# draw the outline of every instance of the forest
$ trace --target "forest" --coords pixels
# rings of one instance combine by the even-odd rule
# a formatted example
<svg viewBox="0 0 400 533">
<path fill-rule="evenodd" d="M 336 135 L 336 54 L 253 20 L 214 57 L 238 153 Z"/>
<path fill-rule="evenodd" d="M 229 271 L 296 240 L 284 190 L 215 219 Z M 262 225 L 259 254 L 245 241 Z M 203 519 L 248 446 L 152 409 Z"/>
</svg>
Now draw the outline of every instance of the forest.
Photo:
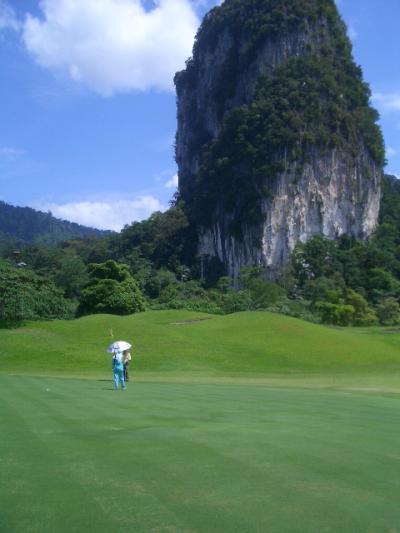
<svg viewBox="0 0 400 533">
<path fill-rule="evenodd" d="M 0 246 L 0 322 L 2 327 L 18 326 L 27 320 L 69 318 L 95 313 L 129 314 L 150 309 L 185 309 L 220 314 L 249 310 L 268 310 L 312 321 L 342 326 L 394 325 L 400 323 L 400 183 L 394 176 L 384 176 L 379 225 L 373 235 L 365 242 L 346 236 L 333 240 L 317 235 L 305 243 L 296 246 L 290 263 L 271 280 L 269 273 L 260 268 L 243 268 L 235 284 L 227 277 L 220 262 L 215 258 L 196 256 L 196 234 L 186 215 L 182 201 L 176 198 L 165 213 L 156 212 L 146 220 L 126 226 L 121 232 L 100 237 L 75 238 L 48 245 L 43 243 L 27 244 L 4 239 Z"/>
</svg>

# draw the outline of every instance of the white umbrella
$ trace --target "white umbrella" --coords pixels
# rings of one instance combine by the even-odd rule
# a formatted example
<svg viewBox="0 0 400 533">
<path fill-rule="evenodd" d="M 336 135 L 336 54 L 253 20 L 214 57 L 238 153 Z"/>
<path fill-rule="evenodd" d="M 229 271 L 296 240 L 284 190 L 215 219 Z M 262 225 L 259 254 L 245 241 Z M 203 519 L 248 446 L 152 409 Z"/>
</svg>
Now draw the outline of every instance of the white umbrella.
<svg viewBox="0 0 400 533">
<path fill-rule="evenodd" d="M 122 352 L 131 348 L 131 344 L 125 341 L 116 341 L 109 346 L 107 350 L 108 353 Z"/>
</svg>

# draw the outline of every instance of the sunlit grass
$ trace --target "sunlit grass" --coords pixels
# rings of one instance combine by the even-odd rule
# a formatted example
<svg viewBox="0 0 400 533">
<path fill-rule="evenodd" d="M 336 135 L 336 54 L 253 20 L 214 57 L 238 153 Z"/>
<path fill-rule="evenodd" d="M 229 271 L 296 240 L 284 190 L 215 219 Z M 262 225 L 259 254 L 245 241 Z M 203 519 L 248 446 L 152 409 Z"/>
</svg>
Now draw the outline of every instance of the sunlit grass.
<svg viewBox="0 0 400 533">
<path fill-rule="evenodd" d="M 31 323 L 20 329 L 0 330 L 0 531 L 19 533 L 110 532 L 224 532 L 312 533 L 397 532 L 400 521 L 399 441 L 400 369 L 399 333 L 381 329 L 333 329 L 270 313 L 241 313 L 224 317 L 181 311 L 159 311 L 124 317 L 97 315 L 76 320 Z M 132 379 L 126 391 L 113 391 L 107 344 L 120 338 L 133 343 Z"/>
<path fill-rule="evenodd" d="M 387 375 L 390 379 L 400 368 L 400 333 L 387 333 L 382 329 L 335 329 L 271 313 L 241 313 L 225 316 L 219 316 L 181 311 L 157 311 L 122 317 L 107 315 L 95 315 L 76 320 L 31 323 L 22 328 L 11 330 L 0 330 L 1 351 L 0 371 L 49 375 L 108 376 L 110 369 L 110 360 L 105 349 L 112 340 L 123 339 L 133 343 L 133 370 L 140 378 L 155 374 L 169 378 L 187 375 L 194 377 L 245 377 L 266 378 L 280 375 L 291 377 L 298 375 L 343 375 L 356 374 L 360 376 Z"/>
</svg>

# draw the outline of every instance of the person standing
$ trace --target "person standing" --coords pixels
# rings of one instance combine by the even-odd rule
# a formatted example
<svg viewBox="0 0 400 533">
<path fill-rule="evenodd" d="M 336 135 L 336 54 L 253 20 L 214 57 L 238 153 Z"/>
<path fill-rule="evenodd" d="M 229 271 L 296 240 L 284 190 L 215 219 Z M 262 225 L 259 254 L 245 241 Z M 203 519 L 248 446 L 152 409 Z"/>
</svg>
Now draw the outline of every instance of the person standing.
<svg viewBox="0 0 400 533">
<path fill-rule="evenodd" d="M 124 356 L 124 363 L 123 367 L 124 371 L 124 379 L 126 383 L 127 381 L 128 383 L 129 379 L 128 367 L 131 360 L 131 355 L 128 349 L 123 352 Z"/>
<path fill-rule="evenodd" d="M 124 377 L 124 357 L 123 352 L 119 351 L 115 351 L 112 359 L 112 363 L 114 382 L 114 389 L 117 391 L 120 383 L 121 387 L 124 391 L 126 388 Z"/>
</svg>

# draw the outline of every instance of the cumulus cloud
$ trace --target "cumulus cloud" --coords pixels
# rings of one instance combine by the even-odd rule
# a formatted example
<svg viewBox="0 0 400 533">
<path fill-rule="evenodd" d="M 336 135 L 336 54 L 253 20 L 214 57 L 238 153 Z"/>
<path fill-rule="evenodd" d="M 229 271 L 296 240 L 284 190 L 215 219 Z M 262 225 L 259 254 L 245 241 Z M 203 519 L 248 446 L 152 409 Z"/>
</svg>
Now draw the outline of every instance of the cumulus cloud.
<svg viewBox="0 0 400 533">
<path fill-rule="evenodd" d="M 5 28 L 11 29 L 16 31 L 20 28 L 20 24 L 18 20 L 14 11 L 11 6 L 2 0 L 0 0 L 0 30 L 7 29 Z"/>
<path fill-rule="evenodd" d="M 383 111 L 400 111 L 400 93 L 375 93 L 372 97 L 372 101 L 377 107 Z"/>
<path fill-rule="evenodd" d="M 2 156 L 11 157 L 15 157 L 26 154 L 25 153 L 25 151 L 18 148 L 7 146 L 2 146 L 4 147 L 0 147 L 0 155 Z"/>
<path fill-rule="evenodd" d="M 103 201 L 85 201 L 65 203 L 64 204 L 48 203 L 34 206 L 44 211 L 51 211 L 53 216 L 81 224 L 86 226 L 109 230 L 120 231 L 127 224 L 148 218 L 154 211 L 163 211 L 167 208 L 161 204 L 159 200 L 151 196 L 140 196 L 135 199 Z"/>
<path fill-rule="evenodd" d="M 23 29 L 23 39 L 28 50 L 42 67 L 55 71 L 66 73 L 70 78 L 87 86 L 100 94 L 107 95 L 120 91 L 158 89 L 167 90 L 173 89 L 173 74 L 183 68 L 185 59 L 190 56 L 195 33 L 199 24 L 199 20 L 189 0 L 159 0 L 151 11 L 146 11 L 140 0 L 41 0 L 40 6 L 44 16 L 40 19 L 28 14 Z"/>
<path fill-rule="evenodd" d="M 358 35 L 358 33 L 355 27 L 355 26 L 350 24 L 348 28 L 348 35 L 351 40 L 351 41 L 355 41 L 357 39 Z"/>
<path fill-rule="evenodd" d="M 165 187 L 170 189 L 173 188 L 177 188 L 178 186 L 178 174 L 175 174 L 171 179 L 166 182 Z"/>
<path fill-rule="evenodd" d="M 388 146 L 386 150 L 386 154 L 388 157 L 392 157 L 396 155 L 397 155 L 398 151 L 392 147 L 390 146 Z"/>
</svg>

